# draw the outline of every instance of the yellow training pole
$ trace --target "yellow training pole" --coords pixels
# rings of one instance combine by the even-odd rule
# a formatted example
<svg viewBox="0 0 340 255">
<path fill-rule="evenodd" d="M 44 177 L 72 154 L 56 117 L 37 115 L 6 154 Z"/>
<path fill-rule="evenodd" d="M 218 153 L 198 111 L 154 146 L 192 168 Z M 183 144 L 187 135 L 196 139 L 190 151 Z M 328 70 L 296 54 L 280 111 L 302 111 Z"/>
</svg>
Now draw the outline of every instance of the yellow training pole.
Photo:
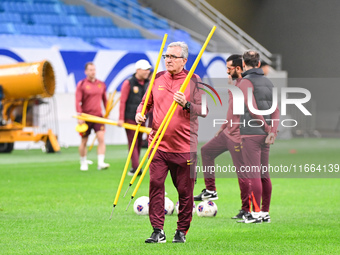
<svg viewBox="0 0 340 255">
<path fill-rule="evenodd" d="M 88 149 L 89 153 L 91 151 L 97 138 L 97 134 L 96 134 L 91 144 Z"/>
<path fill-rule="evenodd" d="M 131 199 L 126 209 L 127 210 L 132 200 L 135 196 L 148 169 L 154 156 L 161 141 L 171 120 L 172 117 L 176 110 L 178 103 L 174 101 L 169 110 L 165 118 L 168 116 L 169 112 L 171 112 L 169 117 L 168 118 L 160 136 L 147 163 L 141 176 L 139 180 L 131 197 Z M 180 92 L 184 92 L 189 83 L 192 76 L 202 56 L 204 51 L 210 40 L 213 34 L 216 29 L 215 25 L 210 32 L 196 59 L 191 68 L 187 76 L 180 89 Z M 157 139 L 155 135 L 154 140 Z"/>
<path fill-rule="evenodd" d="M 142 167 L 150 152 L 164 126 L 168 118 L 171 113 L 172 109 L 175 107 L 175 103 L 173 102 L 168 111 L 161 124 L 156 133 L 147 150 L 133 176 L 129 184 L 129 186 L 124 195 L 124 197 L 125 197 L 129 189 L 132 185 L 137 177 Z"/>
<path fill-rule="evenodd" d="M 115 107 L 120 100 L 120 96 L 113 104 L 110 108 L 107 114 L 108 115 L 103 117 L 108 117 L 113 108 Z"/>
<path fill-rule="evenodd" d="M 118 124 L 119 123 L 108 119 L 95 116 L 91 115 L 85 115 L 83 114 L 79 116 L 72 116 L 75 118 L 83 120 L 90 122 L 105 124 L 113 125 L 117 126 Z M 128 123 L 124 123 L 123 126 L 124 128 L 132 130 L 137 130 L 137 125 L 130 124 Z M 148 135 L 151 131 L 151 128 L 145 127 L 141 126 L 143 127 L 140 127 L 140 132 L 147 133 Z"/>
<path fill-rule="evenodd" d="M 112 96 L 111 98 L 112 94 L 113 93 L 109 93 L 108 100 L 107 98 L 107 103 L 105 109 L 105 114 L 106 114 L 109 108 L 110 107 L 113 100 Z"/>
<path fill-rule="evenodd" d="M 116 195 L 113 205 L 112 213 L 111 214 L 110 218 L 111 220 L 114 209 L 118 202 L 119 197 L 125 177 L 130 161 L 135 144 L 138 136 L 139 130 L 141 125 L 139 124 L 138 124 L 130 149 L 125 165 Z M 143 117 L 144 115 L 149 98 L 158 68 L 162 55 L 167 37 L 166 33 L 163 38 L 162 44 L 159 53 L 152 77 L 149 85 L 144 103 L 141 113 Z"/>
<path fill-rule="evenodd" d="M 113 94 L 109 93 L 109 97 L 107 101 L 106 109 L 105 114 L 106 114 L 108 113 L 111 106 L 113 102 L 115 94 L 116 94 L 117 90 L 116 90 L 112 93 Z"/>
</svg>

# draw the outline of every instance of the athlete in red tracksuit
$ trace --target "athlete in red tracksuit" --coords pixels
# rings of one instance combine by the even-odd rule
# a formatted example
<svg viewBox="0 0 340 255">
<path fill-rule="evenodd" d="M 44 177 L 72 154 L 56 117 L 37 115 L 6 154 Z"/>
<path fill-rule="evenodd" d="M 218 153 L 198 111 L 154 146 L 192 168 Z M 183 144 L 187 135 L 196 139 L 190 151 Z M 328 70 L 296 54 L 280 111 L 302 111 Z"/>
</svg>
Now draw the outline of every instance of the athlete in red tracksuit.
<svg viewBox="0 0 340 255">
<path fill-rule="evenodd" d="M 164 56 L 165 59 L 166 71 L 159 72 L 156 76 L 147 106 L 146 112 L 153 108 L 153 117 L 152 130 L 149 136 L 150 143 L 174 100 L 179 104 L 174 114 L 154 157 L 150 166 L 149 209 L 149 216 L 151 224 L 154 230 L 150 238 L 145 240 L 146 243 L 162 243 L 167 241 L 163 229 L 165 216 L 164 213 L 164 196 L 165 192 L 164 183 L 169 170 L 174 184 L 178 192 L 179 198 L 179 210 L 177 228 L 173 241 L 176 243 L 182 243 L 186 241 L 185 236 L 189 228 L 192 216 L 194 180 L 195 176 L 191 172 L 195 170 L 196 160 L 198 121 L 198 116 L 203 116 L 201 113 L 201 97 L 204 92 L 199 89 L 196 81 L 201 81 L 197 75 L 193 75 L 189 85 L 184 93 L 178 92 L 188 73 L 184 68 L 188 55 L 188 49 L 186 44 L 182 42 L 170 43 Z M 141 123 L 145 121 L 145 117 L 140 115 L 145 99 L 145 95 L 137 110 L 136 122 Z"/>
<path fill-rule="evenodd" d="M 78 114 L 84 113 L 102 117 L 102 110 L 101 103 L 103 102 L 105 109 L 107 104 L 106 91 L 106 87 L 105 83 L 96 79 L 96 70 L 95 66 L 92 62 L 88 62 L 85 66 L 85 70 L 86 78 L 82 80 L 77 84 L 76 93 L 76 110 Z M 82 134 L 81 143 L 79 147 L 80 161 L 80 170 L 85 171 L 89 170 L 88 169 L 87 151 L 86 147 L 87 141 L 92 129 L 95 131 L 98 139 L 97 156 L 98 154 L 98 163 L 97 167 L 99 171 L 100 170 L 108 168 L 109 164 L 104 162 L 105 156 L 105 144 L 104 140 L 105 130 L 105 125 L 97 123 L 87 122 L 88 128 L 86 132 Z M 82 124 L 86 122 L 82 120 L 78 120 L 78 124 Z"/>
</svg>

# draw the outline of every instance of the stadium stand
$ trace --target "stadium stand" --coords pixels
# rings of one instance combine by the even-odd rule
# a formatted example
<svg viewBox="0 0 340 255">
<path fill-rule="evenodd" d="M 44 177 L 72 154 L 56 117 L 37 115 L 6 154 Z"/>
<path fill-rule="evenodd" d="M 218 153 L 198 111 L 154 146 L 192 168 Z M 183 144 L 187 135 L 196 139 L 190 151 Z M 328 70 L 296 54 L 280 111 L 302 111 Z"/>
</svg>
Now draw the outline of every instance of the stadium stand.
<svg viewBox="0 0 340 255">
<path fill-rule="evenodd" d="M 200 45 L 192 39 L 189 34 L 184 31 L 171 28 L 167 20 L 154 13 L 151 8 L 141 6 L 137 0 L 90 0 L 88 1 L 122 18 L 134 23 L 134 28 L 121 27 L 115 24 L 112 17 L 96 16 L 91 16 L 83 5 L 78 5 L 66 4 L 60 0 L 6 0 L 0 2 L 0 31 L 1 37 L 4 41 L 1 44 L 11 45 L 13 47 L 27 47 L 28 44 L 35 47 L 34 44 L 47 47 L 51 47 L 56 45 L 61 49 L 72 49 L 70 41 L 75 40 L 78 42 L 73 44 L 73 49 L 77 50 L 94 49 L 124 49 L 132 50 L 136 52 L 148 50 L 158 50 L 161 39 L 165 33 L 168 33 L 171 41 L 184 40 L 187 42 L 192 53 L 196 52 L 200 49 Z M 147 29 L 159 39 L 150 39 L 143 36 L 140 29 Z M 22 44 L 20 37 L 25 35 L 26 44 Z M 38 40 L 33 36 L 38 36 Z M 43 41 L 43 36 L 47 37 Z"/>
<path fill-rule="evenodd" d="M 0 32 L 0 48 L 16 47 L 19 48 L 49 48 L 54 47 L 58 49 L 69 50 L 75 50 L 75 45 L 79 50 L 86 51 L 90 51 L 97 50 L 98 48 L 86 42 L 81 38 L 77 37 L 69 37 L 47 36 L 30 35 L 2 34 Z M 1 24 L 0 27 L 1 30 Z"/>
</svg>

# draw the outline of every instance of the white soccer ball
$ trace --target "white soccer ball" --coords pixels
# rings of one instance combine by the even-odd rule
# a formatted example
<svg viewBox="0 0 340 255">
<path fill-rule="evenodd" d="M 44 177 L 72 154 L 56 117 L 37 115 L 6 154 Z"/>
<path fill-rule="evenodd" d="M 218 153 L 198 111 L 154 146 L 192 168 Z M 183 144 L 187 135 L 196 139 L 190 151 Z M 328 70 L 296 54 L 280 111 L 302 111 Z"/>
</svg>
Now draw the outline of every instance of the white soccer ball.
<svg viewBox="0 0 340 255">
<path fill-rule="evenodd" d="M 177 215 L 179 212 L 179 201 L 177 201 L 175 208 L 176 210 Z M 193 201 L 193 207 L 192 214 L 194 215 L 196 207 L 195 203 Z"/>
<path fill-rule="evenodd" d="M 197 215 L 201 217 L 212 217 L 216 216 L 218 208 L 217 207 L 216 203 L 215 203 L 211 201 L 207 200 L 198 204 L 197 209 Z"/>
<path fill-rule="evenodd" d="M 174 210 L 174 203 L 167 197 L 165 197 L 165 206 L 164 204 L 165 215 L 172 215 Z"/>
<path fill-rule="evenodd" d="M 142 196 L 135 200 L 133 208 L 134 208 L 134 212 L 138 215 L 148 215 L 149 211 L 149 197 L 145 196 Z"/>
</svg>

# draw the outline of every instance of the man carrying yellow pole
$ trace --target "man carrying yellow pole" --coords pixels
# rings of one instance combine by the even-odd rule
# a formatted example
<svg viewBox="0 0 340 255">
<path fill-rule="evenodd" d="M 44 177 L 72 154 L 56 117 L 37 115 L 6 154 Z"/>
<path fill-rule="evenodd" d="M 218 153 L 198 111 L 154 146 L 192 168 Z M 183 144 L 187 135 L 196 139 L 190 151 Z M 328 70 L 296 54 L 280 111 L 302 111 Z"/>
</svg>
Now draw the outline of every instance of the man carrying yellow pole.
<svg viewBox="0 0 340 255">
<path fill-rule="evenodd" d="M 139 130 L 142 124 L 138 124 L 137 127 L 131 146 L 124 168 L 122 175 L 117 192 L 115 198 L 113 205 L 112 214 L 111 212 L 110 220 L 112 217 L 112 215 L 116 205 L 117 205 L 119 197 L 125 177 L 129 164 L 133 150 L 134 147 L 139 133 Z M 165 34 L 163 38 L 162 44 L 160 50 L 155 67 L 155 70 L 152 76 L 149 87 L 144 99 L 147 103 L 148 102 L 151 90 L 152 90 L 153 84 L 155 79 L 155 75 L 157 71 L 159 63 L 161 59 L 163 50 L 167 39 L 167 34 Z M 146 108 L 146 104 L 144 108 L 143 106 L 141 112 L 143 116 Z"/>
<path fill-rule="evenodd" d="M 164 215 L 164 194 L 165 192 L 164 183 L 169 170 L 174 184 L 179 194 L 179 212 L 176 232 L 172 242 L 177 243 L 183 243 L 187 240 L 185 236 L 190 226 L 192 215 L 194 180 L 194 173 L 191 173 L 190 168 L 194 169 L 196 162 L 197 139 L 198 123 L 198 116 L 206 116 L 201 111 L 201 97 L 203 93 L 198 87 L 199 76 L 194 74 L 190 82 L 190 89 L 183 92 L 179 91 L 189 72 L 184 69 L 188 56 L 188 46 L 183 42 L 174 42 L 169 44 L 166 52 L 163 56 L 165 60 L 166 71 L 158 73 L 147 105 L 147 111 L 153 108 L 153 128 L 150 134 L 149 141 L 153 140 L 154 136 L 163 120 L 168 114 L 168 110 L 175 99 L 176 104 L 175 109 L 171 107 L 174 111 L 171 121 L 168 126 L 163 138 L 160 142 L 150 165 L 149 210 L 149 216 L 151 224 L 154 230 L 150 238 L 145 240 L 146 243 L 162 243 L 167 241 L 163 229 L 165 216 Z M 145 121 L 145 117 L 141 114 L 141 110 L 144 104 L 144 99 L 137 110 L 136 119 L 137 124 Z"/>
</svg>

